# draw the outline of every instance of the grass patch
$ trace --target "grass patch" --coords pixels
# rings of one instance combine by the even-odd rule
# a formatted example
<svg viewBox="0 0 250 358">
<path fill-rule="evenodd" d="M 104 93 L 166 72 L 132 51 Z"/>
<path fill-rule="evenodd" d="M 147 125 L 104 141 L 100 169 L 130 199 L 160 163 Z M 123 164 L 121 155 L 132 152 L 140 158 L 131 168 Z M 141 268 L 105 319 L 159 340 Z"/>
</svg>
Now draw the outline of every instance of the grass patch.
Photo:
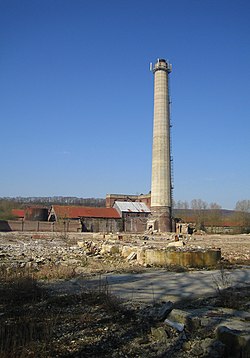
<svg viewBox="0 0 250 358">
<path fill-rule="evenodd" d="M 108 357 L 114 349 L 122 349 L 127 339 L 133 339 L 142 333 L 135 328 L 137 323 L 135 311 L 125 308 L 121 300 L 110 293 L 109 285 L 100 279 L 100 284 L 94 289 L 84 291 L 79 294 L 65 294 L 61 295 L 50 292 L 40 286 L 36 278 L 22 271 L 18 273 L 16 270 L 2 270 L 0 280 L 0 358 L 21 358 L 32 357 L 36 358 L 69 357 L 92 357 L 97 356 Z"/>
</svg>

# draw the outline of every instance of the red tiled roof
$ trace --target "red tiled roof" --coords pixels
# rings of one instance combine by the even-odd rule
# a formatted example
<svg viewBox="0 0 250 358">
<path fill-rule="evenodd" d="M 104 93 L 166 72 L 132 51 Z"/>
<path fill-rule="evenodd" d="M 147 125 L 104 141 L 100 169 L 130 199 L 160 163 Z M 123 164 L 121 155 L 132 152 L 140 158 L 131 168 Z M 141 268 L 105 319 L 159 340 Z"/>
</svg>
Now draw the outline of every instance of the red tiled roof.
<svg viewBox="0 0 250 358">
<path fill-rule="evenodd" d="M 120 216 L 117 210 L 113 208 L 99 207 L 93 207 L 71 206 L 67 206 L 53 205 L 53 208 L 55 213 L 57 217 L 64 218 L 68 218 L 70 219 L 82 217 L 107 218 L 120 218 Z"/>
<path fill-rule="evenodd" d="M 24 218 L 25 212 L 25 210 L 17 209 L 12 209 L 12 215 L 17 217 L 20 218 Z"/>
</svg>

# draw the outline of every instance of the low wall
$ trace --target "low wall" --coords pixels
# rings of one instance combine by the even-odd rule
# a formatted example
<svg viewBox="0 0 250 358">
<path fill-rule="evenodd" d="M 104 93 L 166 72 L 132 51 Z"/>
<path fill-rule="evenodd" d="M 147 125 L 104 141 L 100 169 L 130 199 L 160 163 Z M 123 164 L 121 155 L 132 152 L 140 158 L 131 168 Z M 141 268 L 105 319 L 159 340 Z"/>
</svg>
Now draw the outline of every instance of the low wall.
<svg viewBox="0 0 250 358">
<path fill-rule="evenodd" d="M 161 266 L 178 265 L 186 267 L 202 268 L 203 267 L 215 266 L 219 262 L 221 258 L 221 253 L 220 249 L 201 250 L 183 251 L 174 251 L 151 249 L 147 249 L 144 254 L 145 260 L 145 264 L 150 265 Z"/>
<path fill-rule="evenodd" d="M 48 232 L 81 232 L 82 228 L 81 224 L 77 221 L 54 222 L 38 221 L 25 221 L 10 220 L 6 221 L 0 221 L 0 231 L 25 231 Z"/>
</svg>

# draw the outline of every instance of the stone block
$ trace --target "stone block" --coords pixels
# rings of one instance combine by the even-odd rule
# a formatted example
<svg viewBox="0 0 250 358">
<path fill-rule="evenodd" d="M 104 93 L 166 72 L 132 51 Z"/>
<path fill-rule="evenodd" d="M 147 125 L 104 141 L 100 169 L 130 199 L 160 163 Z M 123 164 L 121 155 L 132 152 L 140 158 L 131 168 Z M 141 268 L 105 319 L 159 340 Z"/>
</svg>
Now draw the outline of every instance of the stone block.
<svg viewBox="0 0 250 358">
<path fill-rule="evenodd" d="M 169 266 L 167 265 L 171 264 L 168 253 L 164 250 L 158 250 L 150 249 L 146 249 L 145 252 L 145 264 L 148 265 L 165 266 Z"/>
<path fill-rule="evenodd" d="M 144 265 L 145 263 L 145 249 L 143 248 L 139 249 L 137 249 L 137 261 L 139 265 Z"/>
<path fill-rule="evenodd" d="M 117 254 L 120 252 L 120 248 L 119 245 L 104 244 L 103 243 L 102 248 L 100 253 L 103 254 L 107 253 L 112 254 Z"/>
<path fill-rule="evenodd" d="M 226 347 L 226 351 L 227 357 L 242 358 L 250 358 L 250 329 L 246 330 L 247 326 L 243 322 L 235 321 L 235 320 L 219 326 L 216 331 L 217 339 L 221 341 Z"/>
<path fill-rule="evenodd" d="M 173 241 L 175 242 L 171 242 L 166 246 L 169 247 L 183 247 L 184 246 L 184 242 L 182 241 Z"/>
<path fill-rule="evenodd" d="M 220 250 L 207 250 L 205 253 L 204 250 L 188 251 L 182 251 L 172 250 L 168 248 L 164 250 L 156 249 L 145 249 L 145 265 L 165 266 L 172 265 L 177 265 L 189 267 L 204 267 L 215 266 L 218 262 L 221 256 Z M 174 242 L 170 244 L 176 245 L 174 244 L 179 244 L 179 242 Z"/>
<path fill-rule="evenodd" d="M 164 304 L 160 309 L 157 316 L 158 320 L 162 321 L 163 320 L 165 319 L 172 310 L 173 308 L 173 302 L 169 301 L 165 303 Z"/>
<path fill-rule="evenodd" d="M 125 258 L 126 258 L 133 252 L 135 252 L 135 248 L 131 246 L 122 246 L 121 252 L 121 256 Z"/>
<path fill-rule="evenodd" d="M 104 239 L 104 236 L 106 239 L 106 236 L 104 234 L 100 233 L 93 233 L 93 239 Z"/>
</svg>

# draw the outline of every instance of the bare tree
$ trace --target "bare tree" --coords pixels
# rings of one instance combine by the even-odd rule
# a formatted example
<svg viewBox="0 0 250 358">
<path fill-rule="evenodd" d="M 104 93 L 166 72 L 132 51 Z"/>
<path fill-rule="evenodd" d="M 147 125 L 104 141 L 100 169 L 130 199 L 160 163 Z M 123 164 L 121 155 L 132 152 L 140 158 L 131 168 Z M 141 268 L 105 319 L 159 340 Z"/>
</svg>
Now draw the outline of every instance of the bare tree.
<svg viewBox="0 0 250 358">
<path fill-rule="evenodd" d="M 194 211 L 194 213 L 197 229 L 205 230 L 205 228 L 206 210 L 208 206 L 207 202 L 206 202 L 201 199 L 193 199 L 191 202 L 191 207 Z"/>
<path fill-rule="evenodd" d="M 189 209 L 189 203 L 187 201 L 183 201 L 179 200 L 175 203 L 175 208 L 178 209 L 185 209 L 183 210 Z"/>
<path fill-rule="evenodd" d="M 193 199 L 191 202 L 191 208 L 194 210 L 203 210 L 207 209 L 208 205 L 207 202 L 206 202 L 201 199 Z"/>
<path fill-rule="evenodd" d="M 222 208 L 221 205 L 220 205 L 215 202 L 213 202 L 209 204 L 209 208 L 213 210 L 220 210 Z"/>
<path fill-rule="evenodd" d="M 242 211 L 240 212 L 250 213 L 250 200 L 240 200 L 242 201 L 237 201 L 235 208 L 236 211 Z"/>
<path fill-rule="evenodd" d="M 222 220 L 222 215 L 221 206 L 215 202 L 213 202 L 209 204 L 209 209 L 207 212 L 207 216 L 206 221 L 209 226 L 210 226 L 212 231 L 216 230 L 213 228 L 221 226 Z"/>
<path fill-rule="evenodd" d="M 236 219 L 242 229 L 242 232 L 249 232 L 250 230 L 250 200 L 240 200 L 242 201 L 237 201 L 235 208 L 236 212 L 237 211 L 236 215 Z"/>
</svg>

